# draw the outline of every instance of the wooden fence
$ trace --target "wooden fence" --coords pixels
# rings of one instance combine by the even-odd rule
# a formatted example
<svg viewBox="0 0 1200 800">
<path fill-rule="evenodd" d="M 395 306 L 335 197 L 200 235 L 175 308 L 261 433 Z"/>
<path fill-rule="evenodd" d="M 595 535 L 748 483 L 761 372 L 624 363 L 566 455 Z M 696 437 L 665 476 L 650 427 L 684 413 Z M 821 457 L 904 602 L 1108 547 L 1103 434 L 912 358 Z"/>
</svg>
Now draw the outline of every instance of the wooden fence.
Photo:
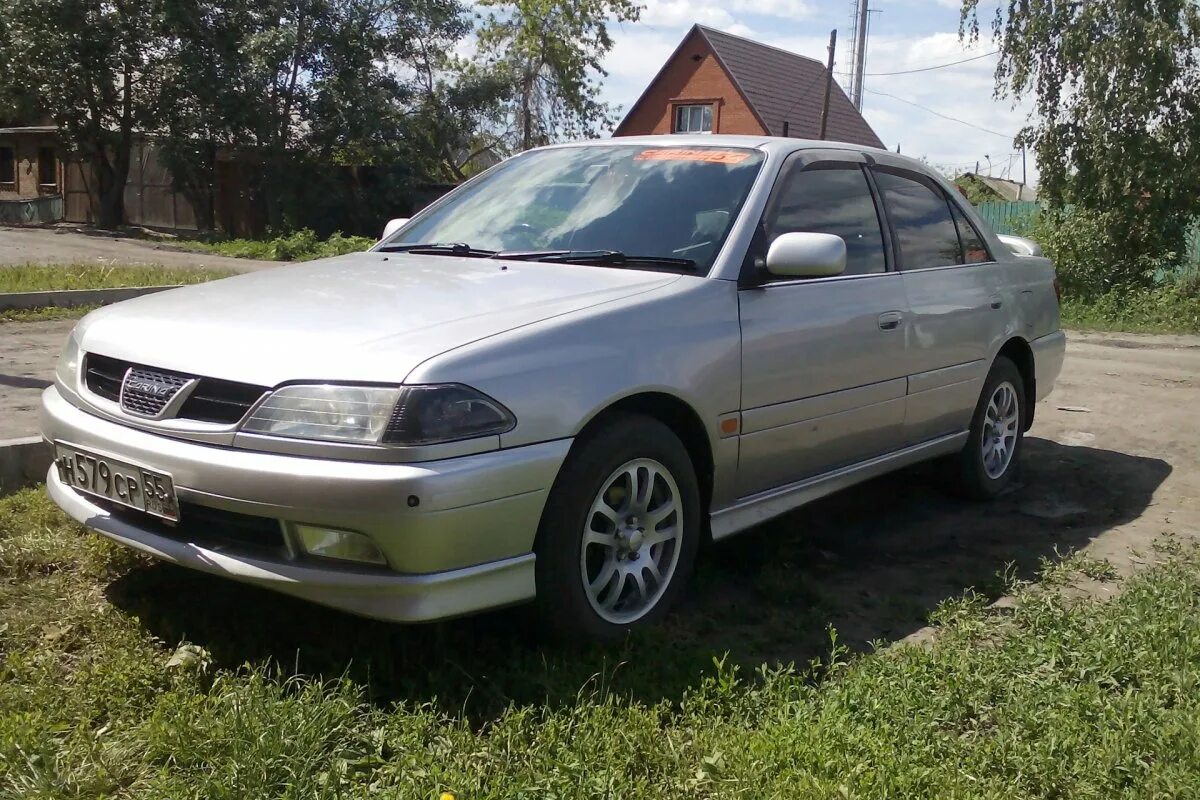
<svg viewBox="0 0 1200 800">
<path fill-rule="evenodd" d="M 980 214 L 993 230 L 998 233 L 1016 234 L 1040 211 L 1040 204 L 1032 201 L 997 201 L 981 203 L 977 208 Z"/>
</svg>

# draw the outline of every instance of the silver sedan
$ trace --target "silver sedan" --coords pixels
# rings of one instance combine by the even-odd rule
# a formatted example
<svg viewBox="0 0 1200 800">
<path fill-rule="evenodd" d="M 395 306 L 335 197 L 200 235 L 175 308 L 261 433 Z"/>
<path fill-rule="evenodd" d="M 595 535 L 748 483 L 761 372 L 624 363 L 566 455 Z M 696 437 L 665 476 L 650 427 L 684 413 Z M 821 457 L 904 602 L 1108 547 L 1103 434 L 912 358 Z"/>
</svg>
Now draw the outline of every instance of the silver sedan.
<svg viewBox="0 0 1200 800">
<path fill-rule="evenodd" d="M 1002 242 L 944 179 L 909 158 L 853 145 L 757 137 L 702 136 L 615 139 L 532 150 L 500 164 L 391 230 L 368 252 L 249 274 L 120 303 L 85 316 L 70 337 L 42 406 L 42 433 L 57 449 L 48 492 L 67 513 L 99 533 L 155 557 L 361 614 L 394 621 L 432 620 L 535 599 L 550 626 L 566 635 L 607 638 L 655 621 L 683 591 L 702 541 L 725 538 L 833 491 L 921 460 L 940 458 L 961 493 L 988 499 L 1011 482 L 1036 401 L 1051 391 L 1065 352 L 1052 266 L 1030 242 Z"/>
</svg>

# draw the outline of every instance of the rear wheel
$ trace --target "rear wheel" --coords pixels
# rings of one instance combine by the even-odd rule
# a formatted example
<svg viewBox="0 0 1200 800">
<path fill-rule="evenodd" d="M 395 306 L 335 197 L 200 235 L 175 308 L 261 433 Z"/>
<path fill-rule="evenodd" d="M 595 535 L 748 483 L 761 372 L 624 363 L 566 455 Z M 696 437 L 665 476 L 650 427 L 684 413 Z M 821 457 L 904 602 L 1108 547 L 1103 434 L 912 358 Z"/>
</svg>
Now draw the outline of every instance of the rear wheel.
<svg viewBox="0 0 1200 800">
<path fill-rule="evenodd" d="M 1015 364 L 1003 355 L 995 361 L 988 375 L 974 414 L 967 443 L 954 462 L 955 484 L 962 494 L 975 499 L 989 499 L 996 496 L 1012 482 L 1017 471 L 1027 413 L 1023 380 Z"/>
<path fill-rule="evenodd" d="M 549 496 L 538 536 L 536 569 L 538 606 L 542 617 L 557 634 L 576 639 L 612 639 L 659 619 L 678 596 L 691 573 L 699 539 L 701 506 L 695 471 L 684 446 L 671 430 L 653 418 L 624 414 L 576 444 Z"/>
</svg>

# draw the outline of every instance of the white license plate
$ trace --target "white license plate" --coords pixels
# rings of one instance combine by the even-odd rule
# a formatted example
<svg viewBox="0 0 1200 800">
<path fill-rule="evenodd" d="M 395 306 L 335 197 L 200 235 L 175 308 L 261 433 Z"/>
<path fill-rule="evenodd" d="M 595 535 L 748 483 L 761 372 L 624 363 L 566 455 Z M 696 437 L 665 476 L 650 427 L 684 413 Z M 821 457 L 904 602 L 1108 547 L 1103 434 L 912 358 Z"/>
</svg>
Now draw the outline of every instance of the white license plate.
<svg viewBox="0 0 1200 800">
<path fill-rule="evenodd" d="M 60 480 L 81 492 L 105 498 L 113 502 L 173 521 L 179 521 L 178 503 L 172 479 L 169 475 L 106 456 L 93 453 L 60 443 L 55 443 L 55 461 Z"/>
</svg>

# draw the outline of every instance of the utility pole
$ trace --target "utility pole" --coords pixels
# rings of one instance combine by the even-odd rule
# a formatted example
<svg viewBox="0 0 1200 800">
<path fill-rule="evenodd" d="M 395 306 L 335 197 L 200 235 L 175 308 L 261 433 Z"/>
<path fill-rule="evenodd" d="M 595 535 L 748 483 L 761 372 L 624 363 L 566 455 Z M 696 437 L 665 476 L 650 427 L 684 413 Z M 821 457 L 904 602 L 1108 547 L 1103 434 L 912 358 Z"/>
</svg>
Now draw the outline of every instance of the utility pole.
<svg viewBox="0 0 1200 800">
<path fill-rule="evenodd" d="M 1020 200 L 1020 194 L 1023 194 L 1023 189 L 1026 183 L 1026 150 L 1025 146 L 1022 146 L 1021 154 L 1022 158 L 1022 172 L 1021 191 L 1018 196 Z"/>
<path fill-rule="evenodd" d="M 837 29 L 831 31 L 828 49 L 828 57 L 826 81 L 820 124 L 819 140 L 826 139 L 828 115 L 831 91 L 833 80 L 833 70 L 836 48 Z"/>
<path fill-rule="evenodd" d="M 869 0 L 857 0 L 855 26 L 855 34 L 853 52 L 851 99 L 857 110 L 861 112 L 864 92 L 864 84 L 865 60 L 869 7 Z"/>
</svg>

